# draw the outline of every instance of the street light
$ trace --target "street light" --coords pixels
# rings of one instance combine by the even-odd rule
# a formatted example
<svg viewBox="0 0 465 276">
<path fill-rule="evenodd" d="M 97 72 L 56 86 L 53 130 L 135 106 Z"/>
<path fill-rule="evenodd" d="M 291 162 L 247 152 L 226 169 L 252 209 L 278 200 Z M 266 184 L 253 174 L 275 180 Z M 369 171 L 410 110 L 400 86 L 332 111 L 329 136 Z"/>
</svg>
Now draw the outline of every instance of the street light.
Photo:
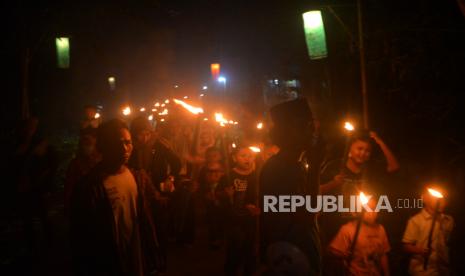
<svg viewBox="0 0 465 276">
<path fill-rule="evenodd" d="M 226 77 L 222 76 L 219 76 L 217 80 L 218 80 L 218 82 L 223 84 L 223 96 L 222 94 L 223 101 L 224 103 L 226 96 L 226 84 L 227 80 Z"/>
<path fill-rule="evenodd" d="M 217 81 L 218 79 L 218 82 L 225 84 L 227 80 L 224 76 L 219 76 L 221 77 L 218 77 Z"/>
<path fill-rule="evenodd" d="M 109 78 L 108 76 L 108 81 L 110 89 L 110 90 L 114 90 L 115 89 L 116 81 L 115 77 L 111 76 Z"/>
</svg>

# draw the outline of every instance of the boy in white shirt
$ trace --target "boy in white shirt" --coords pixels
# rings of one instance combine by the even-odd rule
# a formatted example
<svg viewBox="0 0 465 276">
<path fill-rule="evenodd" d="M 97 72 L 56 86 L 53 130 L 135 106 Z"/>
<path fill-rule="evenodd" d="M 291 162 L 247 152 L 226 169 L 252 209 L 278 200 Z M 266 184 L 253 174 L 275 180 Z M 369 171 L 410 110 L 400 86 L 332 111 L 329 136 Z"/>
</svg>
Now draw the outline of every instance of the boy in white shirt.
<svg viewBox="0 0 465 276">
<path fill-rule="evenodd" d="M 419 213 L 409 219 L 407 226 L 402 239 L 404 251 L 411 254 L 409 269 L 409 274 L 414 275 L 449 275 L 449 253 L 448 242 L 454 226 L 454 221 L 451 216 L 444 214 L 445 198 L 440 199 L 438 211 L 440 213 L 437 215 L 432 236 L 431 248 L 428 250 L 428 238 L 432 224 L 435 210 L 438 199 L 434 197 L 425 189 L 423 193 L 423 199 L 424 207 Z M 428 263 L 426 269 L 424 267 L 425 258 L 428 258 Z"/>
</svg>

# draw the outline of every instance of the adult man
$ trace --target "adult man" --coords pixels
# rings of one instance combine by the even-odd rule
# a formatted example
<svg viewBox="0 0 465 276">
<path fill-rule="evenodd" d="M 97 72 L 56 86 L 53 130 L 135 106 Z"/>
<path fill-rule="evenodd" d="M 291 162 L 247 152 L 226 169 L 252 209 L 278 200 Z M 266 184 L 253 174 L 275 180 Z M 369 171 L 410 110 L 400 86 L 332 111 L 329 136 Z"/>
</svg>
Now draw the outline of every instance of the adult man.
<svg viewBox="0 0 465 276">
<path fill-rule="evenodd" d="M 145 196 L 145 189 L 142 184 L 137 184 L 132 174 L 126 165 L 132 151 L 132 143 L 130 134 L 124 122 L 116 119 L 103 124 L 98 128 L 97 147 L 102 155 L 102 160 L 82 181 L 77 187 L 72 196 L 71 207 L 71 236 L 77 274 L 90 275 L 144 275 L 155 266 L 145 261 L 149 259 L 145 249 L 152 250 L 157 246 L 157 242 L 149 206 Z"/>
<path fill-rule="evenodd" d="M 280 149 L 279 153 L 269 159 L 264 165 L 260 179 L 261 196 L 268 195 L 278 196 L 285 195 L 317 196 L 318 192 L 318 178 L 313 179 L 308 170 L 312 167 L 318 170 L 319 163 L 307 163 L 315 156 L 309 152 L 312 143 L 313 125 L 311 110 L 306 100 L 301 98 L 280 104 L 274 107 L 270 111 L 274 126 L 270 134 L 273 141 Z M 307 262 L 300 270 L 299 275 L 304 274 L 316 275 L 320 274 L 320 248 L 315 216 L 302 209 L 294 213 L 263 213 L 261 228 L 262 249 L 269 251 L 267 256 L 274 255 L 279 256 L 283 254 L 270 254 L 279 250 L 279 244 L 296 248 L 300 256 L 304 255 Z M 271 272 L 279 274 L 279 265 L 280 260 L 268 260 Z M 287 259 L 293 259 L 289 255 Z M 287 250 L 283 248 L 283 253 Z"/>
</svg>

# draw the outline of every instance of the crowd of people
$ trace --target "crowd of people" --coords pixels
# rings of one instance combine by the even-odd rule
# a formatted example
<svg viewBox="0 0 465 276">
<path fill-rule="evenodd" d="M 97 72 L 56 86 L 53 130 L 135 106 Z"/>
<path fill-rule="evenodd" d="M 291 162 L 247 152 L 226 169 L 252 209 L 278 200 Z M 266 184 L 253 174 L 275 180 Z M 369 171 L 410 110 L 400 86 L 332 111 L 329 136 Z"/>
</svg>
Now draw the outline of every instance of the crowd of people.
<svg viewBox="0 0 465 276">
<path fill-rule="evenodd" d="M 324 152 L 325 146 L 306 99 L 300 98 L 271 107 L 269 137 L 256 133 L 256 129 L 243 129 L 233 135 L 215 122 L 195 119 L 179 110 L 162 121 L 153 122 L 144 115 L 134 117 L 128 122 L 121 119 L 97 120 L 95 108 L 85 107 L 86 118 L 81 122 L 78 148 L 68 168 L 65 179 L 65 211 L 70 220 L 70 238 L 73 255 L 73 270 L 78 275 L 157 275 L 170 272 L 167 252 L 170 240 L 189 247 L 195 240 L 199 214 L 203 214 L 208 230 L 208 245 L 211 250 L 225 249 L 224 274 L 232 275 L 390 275 L 388 253 L 391 247 L 385 228 L 377 220 L 377 212 L 347 213 L 311 213 L 301 210 L 291 213 L 263 213 L 263 195 L 341 195 L 346 198 L 363 190 L 380 194 L 390 188 L 374 186 L 382 175 L 394 174 L 401 168 L 394 154 L 378 134 L 370 131 L 352 134 L 340 159 L 330 159 Z M 408 221 L 402 241 L 405 250 L 411 257 L 409 273 L 413 275 L 436 275 L 449 273 L 448 242 L 453 226 L 453 219 L 444 213 L 445 199 L 436 205 L 437 200 L 425 192 L 423 209 Z M 36 137 L 37 121 L 29 120 L 19 130 L 20 138 L 13 158 L 18 191 L 24 201 L 23 218 L 29 222 L 34 210 L 40 213 L 47 209 L 43 205 L 47 184 L 56 169 L 53 151 L 46 142 Z M 370 160 L 374 145 L 378 146 L 384 157 L 382 166 Z M 437 222 L 430 236 L 431 221 L 434 216 Z M 41 214 L 45 227 L 47 223 L 47 217 Z M 261 151 L 252 150 L 258 145 Z"/>
</svg>

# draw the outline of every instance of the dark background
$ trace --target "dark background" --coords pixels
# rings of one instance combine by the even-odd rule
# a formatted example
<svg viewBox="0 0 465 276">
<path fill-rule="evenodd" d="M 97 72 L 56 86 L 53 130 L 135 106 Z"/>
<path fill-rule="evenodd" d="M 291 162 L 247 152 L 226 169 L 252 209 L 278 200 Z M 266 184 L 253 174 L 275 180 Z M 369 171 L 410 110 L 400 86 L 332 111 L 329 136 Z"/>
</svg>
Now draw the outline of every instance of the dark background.
<svg viewBox="0 0 465 276">
<path fill-rule="evenodd" d="M 359 59 L 357 45 L 356 1 L 224 1 L 218 0 L 182 1 L 177 0 L 153 1 L 64 1 L 10 1 L 2 4 L 2 99 L 0 109 L 3 120 L 2 137 L 7 137 L 21 117 L 21 90 L 24 84 L 22 67 L 26 49 L 30 50 L 28 90 L 32 114 L 40 116 L 44 130 L 51 135 L 67 130 L 75 129 L 83 106 L 113 99 L 141 104 L 147 101 L 168 96 L 195 95 L 210 78 L 209 64 L 218 61 L 228 79 L 230 97 L 253 109 L 253 104 L 262 99 L 263 82 L 272 78 L 288 79 L 297 78 L 303 83 L 301 93 L 310 98 L 327 136 L 333 137 L 340 120 L 348 115 L 360 119 L 361 105 Z M 437 180 L 450 189 L 450 210 L 457 219 L 457 233 L 464 229 L 461 219 L 463 212 L 465 145 L 463 120 L 465 113 L 465 17 L 456 0 L 426 1 L 417 0 L 401 1 L 362 0 L 369 100 L 370 127 L 379 132 L 398 155 L 402 166 L 400 182 L 392 184 L 392 189 L 401 194 L 417 196 L 418 186 L 426 181 Z M 301 13 L 313 8 L 322 8 L 329 54 L 327 60 L 309 61 L 304 38 Z M 58 36 L 69 36 L 71 47 L 71 68 L 65 70 L 56 68 L 54 39 Z M 116 76 L 117 91 L 108 90 L 107 76 Z M 345 24 L 345 30 L 326 7 L 330 6 Z M 181 87 L 177 92 L 172 89 L 175 83 Z M 459 238 L 459 245 L 464 246 L 463 238 Z"/>
</svg>

